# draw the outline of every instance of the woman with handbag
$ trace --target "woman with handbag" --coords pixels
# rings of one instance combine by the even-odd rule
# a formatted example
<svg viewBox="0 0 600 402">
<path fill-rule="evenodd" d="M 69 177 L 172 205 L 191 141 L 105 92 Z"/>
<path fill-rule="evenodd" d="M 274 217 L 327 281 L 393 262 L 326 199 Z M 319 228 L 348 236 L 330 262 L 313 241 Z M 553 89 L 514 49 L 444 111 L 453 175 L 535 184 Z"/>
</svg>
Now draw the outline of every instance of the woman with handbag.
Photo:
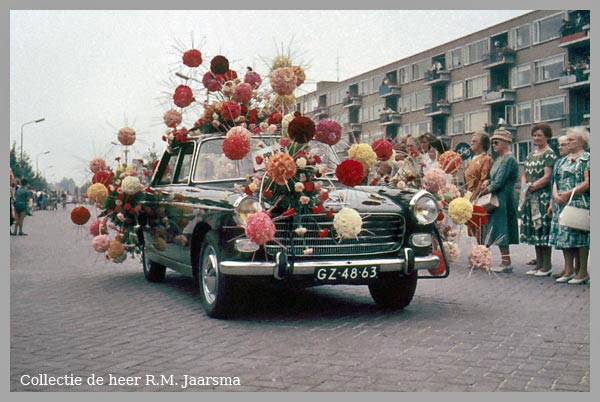
<svg viewBox="0 0 600 402">
<path fill-rule="evenodd" d="M 584 127 L 573 127 L 566 130 L 568 155 L 556 166 L 556 171 L 552 194 L 556 204 L 556 208 L 553 212 L 550 243 L 558 249 L 562 249 L 565 260 L 565 270 L 564 275 L 555 281 L 561 283 L 567 282 L 571 284 L 586 284 L 589 279 L 587 268 L 590 242 L 589 221 L 590 197 L 590 153 L 585 151 L 589 141 L 589 133 Z M 583 213 L 580 218 L 573 219 L 574 214 Z M 578 265 L 574 264 L 575 255 L 579 258 Z M 587 230 L 584 228 L 587 223 Z"/>
<path fill-rule="evenodd" d="M 547 213 L 551 198 L 550 182 L 552 177 L 552 170 L 557 157 L 548 142 L 552 137 L 552 129 L 547 123 L 538 123 L 533 126 L 531 133 L 535 149 L 528 155 L 521 178 L 521 187 L 522 195 L 519 205 L 521 223 L 520 234 L 520 242 L 534 245 L 536 256 L 536 267 L 525 274 L 541 277 L 550 276 L 552 272 L 551 257 L 552 249 L 549 242 L 549 237 L 551 225 L 551 218 Z"/>
<path fill-rule="evenodd" d="M 487 153 L 490 146 L 490 138 L 487 133 L 477 132 L 472 135 L 471 142 L 471 150 L 475 155 L 469 162 L 464 171 L 464 181 L 466 190 L 471 192 L 471 201 L 476 200 L 480 194 L 482 183 L 489 178 L 490 173 L 493 162 L 491 156 Z M 477 240 L 478 244 L 482 244 L 481 228 L 469 220 L 467 224 L 469 235 L 474 236 Z"/>
<path fill-rule="evenodd" d="M 493 149 L 498 155 L 490 171 L 490 179 L 485 181 L 482 185 L 481 196 L 490 193 L 497 196 L 499 203 L 498 207 L 491 212 L 484 230 L 484 239 L 488 246 L 494 244 L 499 246 L 502 260 L 500 265 L 490 269 L 494 272 L 510 273 L 513 269 L 511 260 L 509 244 L 519 244 L 519 236 L 517 223 L 517 203 L 515 195 L 515 185 L 519 175 L 518 164 L 511 151 L 512 134 L 505 130 L 497 129 L 491 137 Z"/>
</svg>

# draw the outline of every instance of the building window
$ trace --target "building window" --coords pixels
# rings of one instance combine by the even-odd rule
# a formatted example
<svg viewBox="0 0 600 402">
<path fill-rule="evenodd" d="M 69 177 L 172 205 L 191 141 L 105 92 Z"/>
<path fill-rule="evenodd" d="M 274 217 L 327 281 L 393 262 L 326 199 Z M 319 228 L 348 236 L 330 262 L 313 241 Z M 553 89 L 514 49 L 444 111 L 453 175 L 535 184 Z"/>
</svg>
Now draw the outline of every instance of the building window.
<svg viewBox="0 0 600 402">
<path fill-rule="evenodd" d="M 505 119 L 511 124 L 516 126 L 519 125 L 531 124 L 531 104 L 530 100 L 525 102 L 518 103 L 515 105 L 507 105 L 505 111 Z"/>
<path fill-rule="evenodd" d="M 461 114 L 456 114 L 458 115 L 453 115 L 448 118 L 447 127 L 447 131 L 449 135 L 461 134 L 465 132 L 464 127 L 464 116 Z"/>
<path fill-rule="evenodd" d="M 383 81 L 383 80 L 385 76 L 383 74 L 379 74 L 373 77 L 372 78 L 370 83 L 371 89 L 371 93 L 378 93 L 379 87 Z"/>
<path fill-rule="evenodd" d="M 520 142 L 514 143 L 512 145 L 512 151 L 519 164 L 521 164 L 525 162 L 528 156 L 531 151 L 531 141 L 524 141 Z"/>
<path fill-rule="evenodd" d="M 371 118 L 371 113 L 370 115 L 371 110 L 372 109 L 368 107 L 364 107 L 360 109 L 360 116 L 361 122 L 368 122 Z"/>
<path fill-rule="evenodd" d="M 412 124 L 412 135 L 414 136 L 418 136 L 422 134 L 430 131 L 430 122 L 428 121 L 423 121 L 421 122 L 417 122 Z"/>
<path fill-rule="evenodd" d="M 402 126 L 402 134 L 410 135 L 411 133 L 411 125 L 409 124 L 405 124 L 403 125 Z"/>
<path fill-rule="evenodd" d="M 411 82 L 411 73 L 410 66 L 404 66 L 399 69 L 399 80 L 400 84 L 405 84 Z"/>
<path fill-rule="evenodd" d="M 362 80 L 361 83 L 361 95 L 367 95 L 371 93 L 370 82 L 369 80 Z"/>
<path fill-rule="evenodd" d="M 517 88 L 529 85 L 531 84 L 531 63 L 527 63 L 514 67 L 512 70 L 512 75 L 511 80 L 512 84 L 512 88 Z"/>
<path fill-rule="evenodd" d="M 411 111 L 411 95 L 405 95 L 400 98 L 400 102 L 398 111 L 401 113 L 406 113 Z"/>
<path fill-rule="evenodd" d="M 483 130 L 484 126 L 488 123 L 488 110 L 482 110 L 466 113 L 465 112 L 464 123 L 464 128 L 466 133 L 478 131 L 479 130 Z"/>
<path fill-rule="evenodd" d="M 460 48 L 449 51 L 446 58 L 448 66 L 448 69 L 454 69 L 462 66 L 463 52 L 463 48 Z"/>
<path fill-rule="evenodd" d="M 414 103 L 413 101 L 414 106 L 413 111 L 425 109 L 425 104 L 429 103 L 431 98 L 431 93 L 429 89 L 423 91 L 414 93 Z"/>
<path fill-rule="evenodd" d="M 466 51 L 466 60 L 465 64 L 471 64 L 483 60 L 485 54 L 488 50 L 488 38 L 480 41 L 473 43 L 467 46 Z"/>
<path fill-rule="evenodd" d="M 560 28 L 562 23 L 563 17 L 562 13 L 534 22 L 534 44 L 536 44 L 557 38 L 560 36 Z"/>
<path fill-rule="evenodd" d="M 559 78 L 564 70 L 564 55 L 558 55 L 546 59 L 535 62 L 536 80 L 537 83 L 543 82 Z"/>
<path fill-rule="evenodd" d="M 418 80 L 424 78 L 424 75 L 428 68 L 429 68 L 429 64 L 428 60 L 422 60 L 424 61 L 417 62 L 412 64 L 412 79 L 413 81 Z"/>
<path fill-rule="evenodd" d="M 476 97 L 481 97 L 483 92 L 488 89 L 487 78 L 486 74 L 481 76 L 475 77 L 465 80 L 466 92 L 466 98 L 468 99 Z"/>
<path fill-rule="evenodd" d="M 518 50 L 524 48 L 529 47 L 530 43 L 530 30 L 529 25 L 524 25 L 516 28 L 511 31 L 512 37 L 512 45 L 513 49 Z"/>
<path fill-rule="evenodd" d="M 565 96 L 562 95 L 553 97 L 535 100 L 535 112 L 534 121 L 535 123 L 544 121 L 558 120 L 563 118 L 565 114 Z"/>
<path fill-rule="evenodd" d="M 455 81 L 457 82 L 452 82 L 448 87 L 448 92 L 447 97 L 450 102 L 457 101 L 463 99 L 464 94 L 463 93 L 463 82 L 461 81 Z"/>
</svg>

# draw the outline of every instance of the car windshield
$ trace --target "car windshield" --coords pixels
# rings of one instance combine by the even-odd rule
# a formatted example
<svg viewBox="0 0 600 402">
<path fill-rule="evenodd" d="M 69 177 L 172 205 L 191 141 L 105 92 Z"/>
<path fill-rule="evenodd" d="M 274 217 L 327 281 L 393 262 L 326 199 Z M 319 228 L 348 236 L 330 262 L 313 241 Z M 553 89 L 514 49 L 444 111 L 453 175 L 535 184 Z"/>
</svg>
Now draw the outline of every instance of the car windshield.
<svg viewBox="0 0 600 402">
<path fill-rule="evenodd" d="M 269 152 L 275 152 L 278 148 L 279 137 L 253 137 L 251 140 L 251 151 L 241 160 L 233 161 L 225 156 L 222 149 L 223 137 L 218 137 L 205 140 L 201 143 L 194 173 L 193 181 L 198 182 L 232 180 L 238 180 L 243 179 L 248 175 L 254 174 L 257 156 L 264 156 L 265 161 L 268 157 Z M 311 141 L 310 144 L 312 151 L 320 156 L 323 163 L 327 164 L 328 168 L 328 173 L 333 173 L 338 163 L 338 157 L 330 146 L 316 141 Z"/>
</svg>

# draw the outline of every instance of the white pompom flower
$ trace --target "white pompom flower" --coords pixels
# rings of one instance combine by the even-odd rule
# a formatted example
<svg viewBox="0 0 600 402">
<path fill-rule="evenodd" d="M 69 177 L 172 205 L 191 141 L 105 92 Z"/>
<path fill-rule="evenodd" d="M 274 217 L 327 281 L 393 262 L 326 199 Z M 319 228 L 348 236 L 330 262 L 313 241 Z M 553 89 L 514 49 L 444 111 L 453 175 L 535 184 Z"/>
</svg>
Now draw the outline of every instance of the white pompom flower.
<svg viewBox="0 0 600 402">
<path fill-rule="evenodd" d="M 350 208 L 344 207 L 339 212 L 334 215 L 333 225 L 336 231 L 338 238 L 355 238 L 359 235 L 362 230 L 362 218 L 356 210 Z"/>
</svg>

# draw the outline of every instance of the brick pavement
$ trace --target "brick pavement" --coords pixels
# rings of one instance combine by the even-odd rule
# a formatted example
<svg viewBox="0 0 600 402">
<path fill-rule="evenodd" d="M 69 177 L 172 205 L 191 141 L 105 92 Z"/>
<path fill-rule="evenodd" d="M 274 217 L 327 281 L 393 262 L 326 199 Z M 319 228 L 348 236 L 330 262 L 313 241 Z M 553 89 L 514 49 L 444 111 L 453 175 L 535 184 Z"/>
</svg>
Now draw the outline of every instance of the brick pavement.
<svg viewBox="0 0 600 402">
<path fill-rule="evenodd" d="M 246 306 L 236 318 L 225 321 L 206 318 L 189 279 L 169 271 L 164 284 L 149 284 L 143 277 L 139 262 L 130 259 L 119 266 L 106 261 L 92 250 L 86 230 L 72 225 L 66 211 L 40 211 L 25 221 L 26 237 L 11 237 L 11 332 L 11 391 L 445 391 L 590 391 L 590 286 L 557 285 L 549 278 L 535 278 L 524 275 L 534 250 L 526 245 L 513 248 L 514 273 L 497 276 L 475 271 L 469 278 L 464 255 L 447 280 L 420 281 L 412 304 L 403 311 L 393 312 L 376 309 L 366 287 L 323 287 L 304 290 L 250 290 L 242 296 Z M 120 376 L 173 375 L 179 386 L 87 385 L 85 381 L 91 374 L 109 379 L 109 374 Z M 71 373 L 84 379 L 84 386 L 73 387 L 21 385 L 20 376 L 41 373 L 58 376 Z M 182 389 L 183 376 L 238 376 L 242 386 L 199 386 Z M 553 261 L 558 270 L 563 260 L 560 253 L 554 252 Z"/>
</svg>

